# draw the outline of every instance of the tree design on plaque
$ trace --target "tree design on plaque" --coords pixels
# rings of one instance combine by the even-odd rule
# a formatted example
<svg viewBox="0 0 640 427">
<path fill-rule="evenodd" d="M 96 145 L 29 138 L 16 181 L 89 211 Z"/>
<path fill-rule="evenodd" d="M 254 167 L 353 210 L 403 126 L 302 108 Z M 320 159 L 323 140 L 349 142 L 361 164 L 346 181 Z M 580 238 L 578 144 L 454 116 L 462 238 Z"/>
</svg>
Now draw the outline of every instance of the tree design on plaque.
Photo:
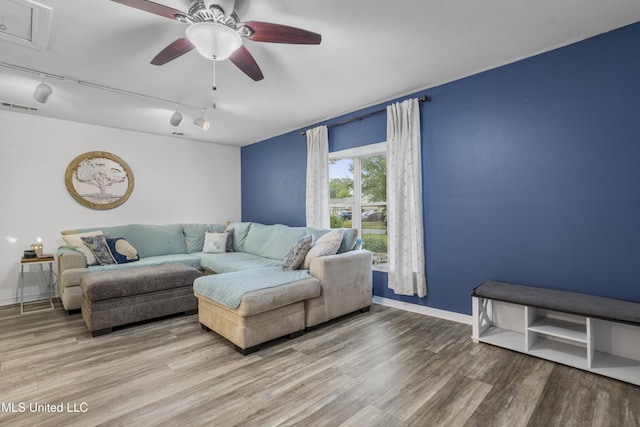
<svg viewBox="0 0 640 427">
<path fill-rule="evenodd" d="M 65 176 L 65 182 L 69 192 L 75 200 L 88 207 L 95 209 L 111 209 L 120 205 L 128 199 L 133 189 L 133 173 L 127 164 L 120 158 L 113 154 L 105 152 L 90 152 L 77 157 L 70 163 Z"/>
<path fill-rule="evenodd" d="M 85 160 L 79 164 L 75 172 L 74 186 L 78 188 L 81 184 L 85 184 L 91 187 L 100 190 L 96 193 L 81 193 L 82 197 L 95 203 L 102 204 L 112 203 L 118 200 L 125 194 L 127 186 L 127 175 L 123 168 L 118 164 L 108 159 L 99 158 Z M 111 187 L 112 194 L 107 192 Z"/>
</svg>

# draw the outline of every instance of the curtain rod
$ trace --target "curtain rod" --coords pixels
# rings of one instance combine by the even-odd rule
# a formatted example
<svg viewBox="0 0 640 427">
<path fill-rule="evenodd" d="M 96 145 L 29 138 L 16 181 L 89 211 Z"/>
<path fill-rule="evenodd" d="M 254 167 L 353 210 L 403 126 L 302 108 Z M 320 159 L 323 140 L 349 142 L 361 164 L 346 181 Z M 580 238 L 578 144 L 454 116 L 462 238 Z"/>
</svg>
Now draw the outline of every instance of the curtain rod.
<svg viewBox="0 0 640 427">
<path fill-rule="evenodd" d="M 326 126 L 329 128 L 331 128 L 362 120 L 382 113 L 386 112 L 386 107 L 363 115 L 358 116 L 335 123 Z M 418 98 L 419 103 L 429 102 L 431 101 L 431 97 L 427 95 L 424 95 Z M 300 134 L 304 136 L 306 135 L 306 131 L 301 131 Z"/>
</svg>

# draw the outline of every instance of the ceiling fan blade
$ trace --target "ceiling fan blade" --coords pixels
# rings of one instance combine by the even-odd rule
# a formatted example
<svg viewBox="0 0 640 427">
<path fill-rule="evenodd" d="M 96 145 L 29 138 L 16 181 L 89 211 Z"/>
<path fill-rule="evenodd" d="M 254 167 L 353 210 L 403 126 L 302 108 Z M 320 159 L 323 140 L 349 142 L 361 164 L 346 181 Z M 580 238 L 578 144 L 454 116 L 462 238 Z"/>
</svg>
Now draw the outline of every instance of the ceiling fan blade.
<svg viewBox="0 0 640 427">
<path fill-rule="evenodd" d="M 240 46 L 228 59 L 242 71 L 255 81 L 261 81 L 264 77 L 258 65 L 253 57 L 249 51 L 244 46 Z"/>
<path fill-rule="evenodd" d="M 162 65 L 173 60 L 194 49 L 194 45 L 186 38 L 179 38 L 165 48 L 152 59 L 151 64 L 154 65 Z"/>
<path fill-rule="evenodd" d="M 156 3 L 146 0 L 112 0 L 112 1 L 138 9 L 144 11 L 171 19 L 176 19 L 177 16 L 183 16 L 186 14 L 184 12 Z"/>
<path fill-rule="evenodd" d="M 321 35 L 313 32 L 293 27 L 278 24 L 256 21 L 249 21 L 242 24 L 252 29 L 253 35 L 246 37 L 252 41 L 277 43 L 298 44 L 320 44 L 321 40 Z"/>
</svg>

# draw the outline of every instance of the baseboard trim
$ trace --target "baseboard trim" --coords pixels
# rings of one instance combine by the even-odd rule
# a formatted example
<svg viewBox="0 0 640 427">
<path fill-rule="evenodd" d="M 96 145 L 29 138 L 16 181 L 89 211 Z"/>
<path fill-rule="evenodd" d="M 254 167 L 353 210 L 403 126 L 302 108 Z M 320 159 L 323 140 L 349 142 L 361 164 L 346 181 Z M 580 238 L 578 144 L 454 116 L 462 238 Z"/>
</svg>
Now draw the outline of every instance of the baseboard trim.
<svg viewBox="0 0 640 427">
<path fill-rule="evenodd" d="M 45 295 L 41 293 L 29 293 L 24 295 L 24 301 L 25 303 L 43 300 L 48 300 L 49 296 L 48 293 Z M 19 296 L 14 296 L 12 297 L 0 298 L 0 306 L 6 306 L 10 305 L 19 304 Z M 57 290 L 53 292 L 53 299 L 58 298 Z"/>
<path fill-rule="evenodd" d="M 434 317 L 452 321 L 469 325 L 472 325 L 473 316 L 472 316 L 424 306 L 391 299 L 377 296 L 373 296 L 373 303 L 385 306 Z"/>
</svg>

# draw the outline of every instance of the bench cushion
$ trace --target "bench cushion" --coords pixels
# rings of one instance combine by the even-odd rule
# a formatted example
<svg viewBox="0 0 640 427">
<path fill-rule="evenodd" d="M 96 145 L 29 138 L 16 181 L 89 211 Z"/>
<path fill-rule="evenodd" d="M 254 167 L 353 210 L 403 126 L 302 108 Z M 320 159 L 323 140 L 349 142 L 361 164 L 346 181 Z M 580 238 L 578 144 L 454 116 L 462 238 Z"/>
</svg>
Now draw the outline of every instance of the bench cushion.
<svg viewBox="0 0 640 427">
<path fill-rule="evenodd" d="M 115 271 L 91 273 L 83 277 L 80 285 L 86 299 L 92 302 L 144 294 L 183 287 L 192 286 L 195 279 L 203 275 L 200 271 L 183 264 L 175 263 L 149 267 L 131 268 Z"/>
<path fill-rule="evenodd" d="M 491 281 L 487 281 L 473 290 L 472 296 L 563 312 L 596 318 L 633 324 L 640 324 L 640 303 L 602 297 L 572 292 L 549 289 Z"/>
</svg>

